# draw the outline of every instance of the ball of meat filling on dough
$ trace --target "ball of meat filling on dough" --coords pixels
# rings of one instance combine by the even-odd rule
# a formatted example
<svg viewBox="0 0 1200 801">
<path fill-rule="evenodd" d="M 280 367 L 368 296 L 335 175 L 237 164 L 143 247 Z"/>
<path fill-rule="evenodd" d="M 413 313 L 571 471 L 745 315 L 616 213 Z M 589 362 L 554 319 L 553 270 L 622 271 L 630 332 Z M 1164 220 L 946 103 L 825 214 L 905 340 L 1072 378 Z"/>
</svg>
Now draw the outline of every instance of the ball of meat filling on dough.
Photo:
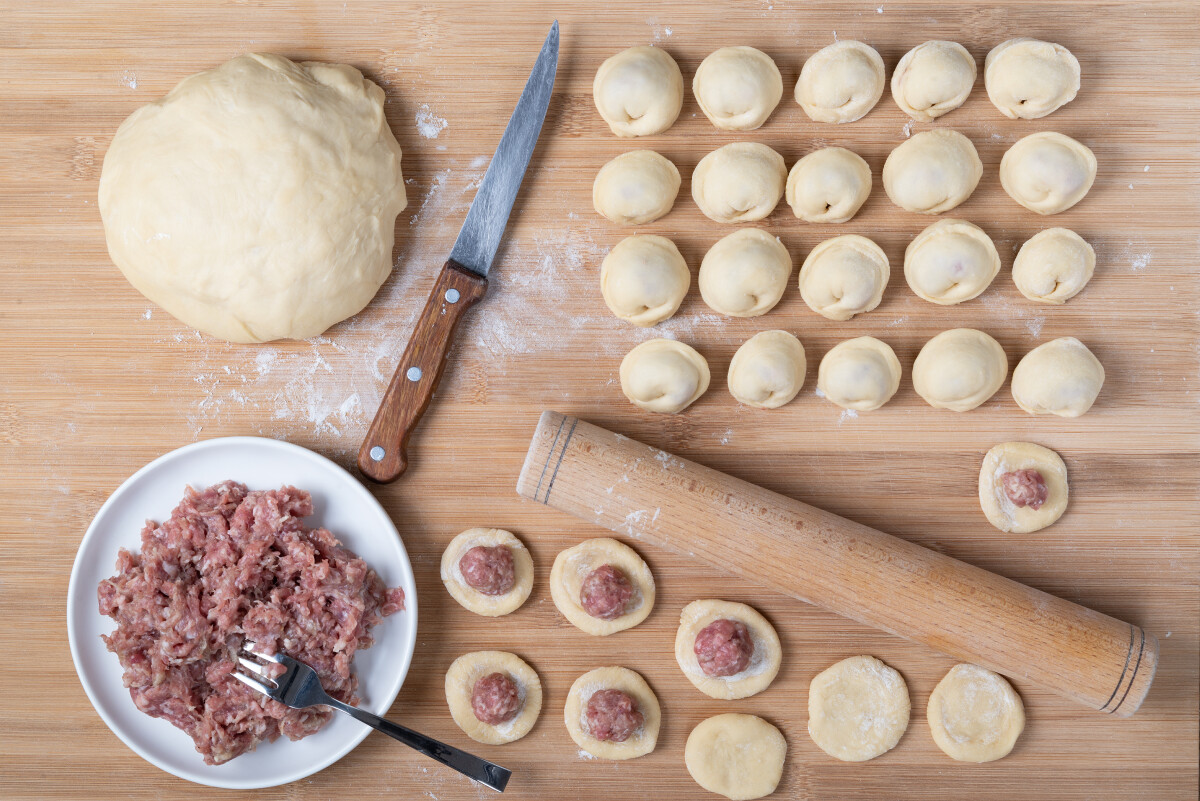
<svg viewBox="0 0 1200 801">
<path fill-rule="evenodd" d="M 985 456 L 980 470 L 978 488 L 981 507 L 989 522 L 1002 531 L 1013 533 L 1028 533 L 1042 529 L 1056 522 L 1066 510 L 1069 491 L 1066 467 L 1060 456 L 1050 449 L 1029 442 L 1006 442 L 993 447 Z"/>
</svg>

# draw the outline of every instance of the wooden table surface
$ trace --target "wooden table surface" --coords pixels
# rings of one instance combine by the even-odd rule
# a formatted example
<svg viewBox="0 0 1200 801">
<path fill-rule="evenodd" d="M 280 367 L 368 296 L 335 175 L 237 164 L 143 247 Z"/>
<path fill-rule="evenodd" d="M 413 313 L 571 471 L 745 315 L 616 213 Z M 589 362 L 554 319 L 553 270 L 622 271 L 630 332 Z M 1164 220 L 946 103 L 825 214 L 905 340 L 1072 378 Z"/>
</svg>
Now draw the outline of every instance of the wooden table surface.
<svg viewBox="0 0 1200 801">
<path fill-rule="evenodd" d="M 1198 302 L 1198 16 L 1195 3 L 742 2 L 559 4 L 378 2 L 0 3 L 0 366 L 0 607 L 9 621 L 0 634 L 0 796 L 7 798 L 482 798 L 490 795 L 378 735 L 330 769 L 290 786 L 251 794 L 200 789 L 156 769 L 125 748 L 93 711 L 71 666 L 64 621 L 68 572 L 85 527 L 105 498 L 131 473 L 161 453 L 200 439 L 243 434 L 289 439 L 349 465 L 553 17 L 563 22 L 557 92 L 484 301 L 471 315 L 439 394 L 414 441 L 412 470 L 396 485 L 370 487 L 395 519 L 414 562 L 421 608 L 418 653 L 392 715 L 418 729 L 515 767 L 511 798 L 706 798 L 682 765 L 685 736 L 704 717 L 729 710 L 762 714 L 784 730 L 789 749 L 780 799 L 1195 799 L 1197 790 L 1198 581 Z M 955 763 L 936 749 L 923 716 L 928 695 L 952 659 L 753 586 L 669 553 L 641 548 L 660 586 L 656 609 L 645 624 L 610 638 L 590 638 L 568 624 L 550 603 L 546 576 L 558 550 L 602 531 L 517 497 L 513 487 L 539 413 L 552 407 L 1143 626 L 1161 639 L 1161 668 L 1143 708 L 1130 720 L 1113 719 L 1015 681 L 1027 707 L 1028 727 L 1010 757 L 984 766 Z M 193 332 L 141 297 L 108 261 L 95 197 L 103 156 L 119 121 L 190 74 L 253 50 L 355 64 L 387 89 L 389 119 L 403 149 L 410 204 L 397 221 L 396 271 L 364 313 L 311 341 L 237 347 Z M 707 221 L 691 201 L 687 175 L 706 151 L 739 140 L 766 142 L 793 161 L 822 144 L 844 144 L 868 159 L 877 184 L 861 213 L 842 227 L 799 223 L 784 204 L 764 223 L 800 261 L 819 240 L 847 232 L 871 236 L 889 253 L 893 278 L 877 311 L 835 324 L 807 310 L 793 284 L 776 310 L 757 320 L 728 320 L 705 308 L 694 285 L 675 320 L 645 332 L 610 316 L 597 287 L 604 252 L 628 232 L 595 215 L 589 193 L 595 170 L 621 151 L 650 146 L 676 162 L 686 179 L 674 211 L 640 230 L 672 236 L 694 270 L 709 244 L 732 229 Z M 811 123 L 790 97 L 803 58 L 836 38 L 860 38 L 878 48 L 890 71 L 904 51 L 931 37 L 961 41 L 980 64 L 992 45 L 1019 34 L 1062 42 L 1081 60 L 1084 84 L 1077 100 L 1042 121 L 1007 121 L 987 100 L 981 76 L 967 104 L 934 125 L 909 123 L 887 94 L 864 120 L 841 127 Z M 1005 265 L 991 288 L 974 302 L 942 308 L 916 298 L 901 277 L 904 245 L 933 220 L 892 207 L 878 180 L 885 155 L 910 133 L 933 127 L 955 127 L 976 143 L 986 170 L 977 192 L 952 215 L 978 223 L 996 240 Z M 720 45 L 753 44 L 775 57 L 784 77 L 785 99 L 764 127 L 748 135 L 717 132 L 687 93 L 680 121 L 663 135 L 635 141 L 613 138 L 592 107 L 591 80 L 602 59 L 624 47 L 650 43 L 669 49 L 689 81 L 702 57 Z M 1105 365 L 1108 379 L 1094 409 L 1077 420 L 1025 415 L 1004 389 L 967 415 L 934 410 L 915 395 L 908 374 L 919 346 L 936 332 L 966 324 L 994 334 L 1014 362 L 1038 343 L 1069 334 L 1083 339 Z M 903 672 L 913 697 L 913 722 L 895 750 L 867 764 L 843 764 L 824 755 L 806 735 L 807 682 L 823 667 L 859 652 L 876 655 Z M 739 702 L 711 701 L 694 690 L 675 665 L 671 646 L 680 608 L 699 596 L 748 601 L 773 620 L 785 644 L 783 670 L 769 691 Z M 476 746 L 452 724 L 442 692 L 443 671 L 460 653 L 482 647 L 515 650 L 539 670 L 548 694 L 541 719 L 526 739 L 504 747 Z M 654 754 L 623 764 L 581 759 L 561 720 L 565 692 L 577 674 L 606 663 L 643 672 L 664 705 L 664 729 Z M 990 446 L 1009 439 L 1034 440 L 1060 451 L 1071 473 L 1071 508 L 1057 525 L 1031 535 L 1003 535 L 984 520 L 975 492 L 979 461 Z M 438 580 L 439 553 L 456 532 L 475 525 L 508 527 L 529 543 L 538 571 L 531 601 L 506 619 L 476 618 L 453 602 Z M 1094 189 L 1076 208 L 1050 219 L 1020 209 L 998 186 L 998 160 L 1015 139 L 1037 130 L 1063 131 L 1093 148 L 1101 165 Z M 637 341 L 664 334 L 693 344 L 711 361 L 714 385 L 685 415 L 651 416 L 625 402 L 616 377 L 620 359 Z M 906 371 L 898 396 L 882 411 L 853 416 L 814 395 L 817 361 L 836 341 L 869 333 L 892 344 Z M 767 413 L 738 406 L 724 387 L 729 358 L 749 335 L 772 327 L 795 331 L 809 351 L 808 383 L 793 404 Z M 1096 277 L 1081 295 L 1060 308 L 1026 302 L 1009 277 L 1015 247 L 1052 224 L 1077 229 L 1098 251 Z"/>
</svg>

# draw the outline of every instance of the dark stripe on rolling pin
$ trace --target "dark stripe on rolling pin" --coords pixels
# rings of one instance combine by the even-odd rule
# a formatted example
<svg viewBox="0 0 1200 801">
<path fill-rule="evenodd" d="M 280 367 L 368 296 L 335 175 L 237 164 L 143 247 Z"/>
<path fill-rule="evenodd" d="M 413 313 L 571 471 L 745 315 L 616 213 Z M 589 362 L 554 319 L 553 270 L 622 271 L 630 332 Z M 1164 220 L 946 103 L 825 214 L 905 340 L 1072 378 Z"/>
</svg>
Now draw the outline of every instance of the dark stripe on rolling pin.
<svg viewBox="0 0 1200 801">
<path fill-rule="evenodd" d="M 1114 712 L 1119 709 L 1124 702 L 1130 691 L 1135 681 L 1143 654 L 1145 641 L 1145 634 L 1144 629 L 1139 629 L 1141 635 L 1141 639 L 1139 647 L 1139 652 L 1129 684 L 1120 702 L 1111 710 Z"/>
<path fill-rule="evenodd" d="M 1111 714 L 1115 710 L 1107 710 L 1108 705 L 1112 702 L 1118 692 L 1119 692 L 1130 663 L 1132 656 L 1133 643 L 1136 635 L 1135 630 L 1136 627 L 1130 624 L 1130 640 L 1128 648 L 1126 661 L 1115 688 L 1107 701 L 1098 709 L 1101 711 L 1106 711 Z"/>
<path fill-rule="evenodd" d="M 547 488 L 546 498 L 542 503 L 547 504 L 556 478 L 561 464 L 565 457 L 565 454 L 578 423 L 578 418 L 572 418 L 572 425 L 564 442 L 559 457 Z"/>
<path fill-rule="evenodd" d="M 566 417 L 563 417 L 558 428 L 546 461 L 543 466 L 543 471 L 539 477 L 539 481 L 533 497 L 536 500 L 549 465 L 550 460 L 553 456 L 554 448 L 558 440 L 562 428 L 565 423 Z"/>
</svg>

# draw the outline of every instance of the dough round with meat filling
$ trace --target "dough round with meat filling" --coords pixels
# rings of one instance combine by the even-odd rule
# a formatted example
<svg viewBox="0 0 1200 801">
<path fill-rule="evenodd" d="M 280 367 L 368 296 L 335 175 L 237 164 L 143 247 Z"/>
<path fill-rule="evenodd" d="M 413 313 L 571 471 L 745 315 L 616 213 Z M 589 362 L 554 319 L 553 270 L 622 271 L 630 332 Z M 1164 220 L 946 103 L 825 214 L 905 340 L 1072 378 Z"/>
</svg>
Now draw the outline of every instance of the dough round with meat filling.
<svg viewBox="0 0 1200 801">
<path fill-rule="evenodd" d="M 671 414 L 681 412 L 698 399 L 709 387 L 711 376 L 707 362 L 702 355 L 686 344 L 666 339 L 652 339 L 637 346 L 624 357 L 619 370 L 622 391 L 631 402 L 647 411 Z"/>
<path fill-rule="evenodd" d="M 739 402 L 756 408 L 767 409 L 777 408 L 791 401 L 803 386 L 806 368 L 804 347 L 793 334 L 780 330 L 771 330 L 758 333 L 745 342 L 735 354 L 730 364 L 727 381 L 730 392 Z"/>
<path fill-rule="evenodd" d="M 1036 119 L 1050 114 L 1075 98 L 1080 87 L 1081 70 L 1078 61 L 1068 49 L 1060 45 L 1025 37 L 1019 37 L 1005 41 L 991 50 L 985 58 L 985 86 L 990 100 L 1005 116 L 1014 119 Z"/>
<path fill-rule="evenodd" d="M 841 321 L 874 309 L 879 305 L 890 276 L 889 260 L 883 250 L 871 240 L 859 235 L 843 235 L 825 241 L 817 245 L 805 260 L 799 275 L 799 289 L 806 304 L 814 311 L 829 319 Z"/>
<path fill-rule="evenodd" d="M 747 131 L 759 128 L 777 106 L 782 96 L 783 87 L 781 75 L 773 60 L 763 52 L 748 46 L 724 47 L 713 52 L 702 61 L 694 76 L 692 88 L 702 111 L 717 128 L 736 131 Z"/>
<path fill-rule="evenodd" d="M 603 166 L 597 175 L 593 187 L 593 202 L 596 212 L 615 223 L 625 225 L 639 225 L 658 219 L 670 211 L 676 199 L 681 181 L 678 169 L 666 158 L 651 150 L 636 150 L 619 155 Z"/>
<path fill-rule="evenodd" d="M 922 231 L 906 248 L 904 266 L 905 278 L 911 289 L 921 298 L 940 305 L 952 305 L 973 299 L 985 291 L 1000 270 L 1000 257 L 992 240 L 983 230 L 971 223 L 952 219 L 944 219 L 934 223 Z"/>
<path fill-rule="evenodd" d="M 827 147 L 810 153 L 799 160 L 789 173 L 786 186 L 786 198 L 796 217 L 807 222 L 826 223 L 843 223 L 852 218 L 867 200 L 872 187 L 872 178 L 869 166 L 860 156 L 845 148 Z"/>
<path fill-rule="evenodd" d="M 595 757 L 610 760 L 628 760 L 654 751 L 661 725 L 661 710 L 655 693 L 638 673 L 623 667 L 614 666 L 594 669 L 580 676 L 570 687 L 564 709 L 565 725 L 573 741 L 585 752 Z M 592 734 L 588 716 L 589 701 L 595 693 L 615 689 L 632 699 L 637 712 L 641 717 L 641 724 L 621 741 L 599 739 Z"/>
<path fill-rule="evenodd" d="M 708 154 L 697 164 L 692 177 L 692 196 L 702 212 L 712 220 L 722 223 L 751 222 L 767 217 L 775 208 L 783 194 L 787 175 L 785 163 L 781 155 L 766 145 L 750 142 L 738 142 L 726 145 Z"/>
<path fill-rule="evenodd" d="M 826 753 L 842 761 L 857 762 L 869 760 L 881 755 L 895 746 L 907 728 L 910 714 L 910 700 L 905 681 L 897 671 L 872 656 L 855 656 L 837 663 L 816 676 L 809 686 L 809 733 L 814 742 Z"/>
<path fill-rule="evenodd" d="M 652 135 L 666 130 L 675 122 L 681 110 L 683 95 L 683 80 L 679 65 L 662 47 L 636 46 L 625 50 L 607 59 L 598 70 L 593 83 L 593 96 L 597 110 L 617 137 L 634 137 Z"/>
<path fill-rule="evenodd" d="M 1038 233 L 1022 245 L 1013 264 L 1012 277 L 1019 291 L 1026 297 L 1037 302 L 1051 304 L 1062 304 L 1082 291 L 1094 274 L 1096 259 L 1094 248 L 1076 233 L 1066 228 L 1051 228 Z"/>
<path fill-rule="evenodd" d="M 704 789 L 736 801 L 749 801 L 767 796 L 774 792 L 781 778 L 787 749 L 786 741 L 779 729 L 761 718 L 750 715 L 729 713 L 708 718 L 693 729 L 686 742 L 684 757 L 689 774 Z"/>
<path fill-rule="evenodd" d="M 795 99 L 813 122 L 846 123 L 855 121 L 866 115 L 881 98 L 885 82 L 885 68 L 882 58 L 876 50 L 867 44 L 853 40 L 841 40 L 822 48 L 807 59 L 802 68 L 795 89 Z"/>
<path fill-rule="evenodd" d="M 767 619 L 748 605 L 720 600 L 698 600 L 687 605 L 682 611 L 675 641 L 675 655 L 680 668 L 691 683 L 704 694 L 717 699 L 738 699 L 752 696 L 766 689 L 778 674 L 782 658 L 781 644 L 776 631 Z M 728 675 L 710 675 L 701 667 L 696 649 L 698 635 L 716 621 L 727 620 L 742 624 L 748 632 L 753 647 L 743 669 Z"/>
<path fill-rule="evenodd" d="M 1052 414 L 1064 417 L 1078 417 L 1090 409 L 1097 397 L 1105 379 L 1105 371 L 1100 362 L 1083 343 L 1073 337 L 1062 337 L 1040 345 L 1022 358 L 1013 372 L 1012 391 L 1014 399 L 1020 407 L 1031 414 Z"/>
<path fill-rule="evenodd" d="M 892 96 L 899 107 L 915 121 L 929 122 L 961 106 L 969 96 L 976 78 L 977 68 L 973 56 L 961 45 L 953 41 L 931 40 L 917 46 L 903 56 L 894 70 L 891 81 Z"/>
<path fill-rule="evenodd" d="M 452 717 L 461 730 L 475 741 L 491 745 L 503 744 L 517 740 L 527 735 L 536 721 L 542 706 L 542 689 L 538 673 L 515 654 L 501 651 L 481 651 L 464 654 L 452 663 L 445 677 L 445 693 Z M 507 678 L 516 688 L 516 712 L 508 719 L 492 724 L 479 720 L 473 704 L 473 693 L 479 680 L 496 673 Z"/>
<path fill-rule="evenodd" d="M 1024 207 L 1039 214 L 1046 215 L 1059 213 L 1077 204 L 1089 192 L 1097 173 L 1097 161 L 1092 151 L 1078 141 L 1057 132 L 1038 132 L 1017 140 L 1002 158 L 1000 168 L 1001 185 L 1011 198 Z"/>
<path fill-rule="evenodd" d="M 979 477 L 979 496 L 982 509 L 989 522 L 999 530 L 1011 533 L 1028 533 L 1040 530 L 1056 522 L 1065 511 L 1068 503 L 1069 488 L 1065 463 L 1057 453 L 1042 446 L 1026 442 L 1006 442 L 995 446 L 985 455 Z"/>
<path fill-rule="evenodd" d="M 1024 727 L 1025 717 L 1022 701 L 1009 683 L 999 675 L 976 665 L 960 664 L 952 668 L 936 687 L 928 700 L 927 718 L 934 741 L 944 753 L 956 760 L 974 763 L 990 762 L 1002 758 L 1010 753 Z"/>
<path fill-rule="evenodd" d="M 857 411 L 873 411 L 888 402 L 898 389 L 902 371 L 901 365 L 893 349 L 885 343 L 872 337 L 860 337 L 839 343 L 826 354 L 819 366 L 817 386 L 820 394 L 840 407 Z"/>
<path fill-rule="evenodd" d="M 521 541 L 510 532 L 494 528 L 473 528 L 462 532 L 451 540 L 442 555 L 440 570 L 441 578 L 451 596 L 467 610 L 483 616 L 494 617 L 509 614 L 521 606 L 527 599 L 533 586 L 534 572 L 532 557 Z M 510 589 L 498 594 L 488 594 L 471 587 L 461 569 L 461 562 L 467 552 L 476 547 L 491 548 L 507 548 L 510 552 L 514 579 Z"/>
<path fill-rule="evenodd" d="M 926 214 L 939 214 L 957 207 L 970 197 L 982 177 L 983 167 L 975 147 L 967 137 L 956 131 L 945 129 L 937 129 L 916 134 L 899 145 L 890 153 L 884 164 L 882 175 L 885 191 L 894 204 L 908 211 Z"/>
<path fill-rule="evenodd" d="M 1006 354 L 998 342 L 986 333 L 974 329 L 960 328 L 943 332 L 934 337 L 923 346 L 913 364 L 913 385 L 918 394 L 932 406 L 961 412 L 973 409 L 990 399 L 1003 384 L 1007 374 L 1008 363 Z"/>
<path fill-rule="evenodd" d="M 655 582 L 650 569 L 636 551 L 612 538 L 594 538 L 580 543 L 559 553 L 553 564 L 550 579 L 551 596 L 555 605 L 568 621 L 584 632 L 592 635 L 605 636 L 636 626 L 650 614 L 655 600 Z M 585 608 L 583 594 L 589 578 L 594 572 L 607 566 L 614 568 L 624 576 L 632 590 L 621 612 L 607 619 L 595 617 Z"/>
<path fill-rule="evenodd" d="M 726 236 L 713 245 L 703 258 L 698 277 L 698 282 L 702 298 L 709 307 L 720 313 L 736 317 L 755 317 L 770 311 L 780 300 L 787 286 L 793 267 L 791 256 L 779 239 L 759 229 L 744 228 Z"/>
<path fill-rule="evenodd" d="M 685 297 L 691 282 L 691 274 L 684 259 L 673 242 L 665 237 L 653 235 L 638 235 L 625 238 L 613 247 L 602 262 L 600 279 L 602 295 L 608 307 L 617 317 L 640 327 L 649 327 L 674 315 Z"/>
</svg>

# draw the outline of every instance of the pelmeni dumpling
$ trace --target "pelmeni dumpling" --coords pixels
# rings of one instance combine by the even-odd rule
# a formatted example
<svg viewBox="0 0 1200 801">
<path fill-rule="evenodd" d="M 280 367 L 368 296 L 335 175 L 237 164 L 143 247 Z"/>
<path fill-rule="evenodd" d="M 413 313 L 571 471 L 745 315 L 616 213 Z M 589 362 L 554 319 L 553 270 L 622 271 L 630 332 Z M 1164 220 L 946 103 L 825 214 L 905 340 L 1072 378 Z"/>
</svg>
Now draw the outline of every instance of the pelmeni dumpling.
<svg viewBox="0 0 1200 801">
<path fill-rule="evenodd" d="M 790 333 L 782 330 L 769 330 L 757 334 L 745 342 L 735 354 L 730 364 L 728 376 L 728 387 L 732 395 L 741 403 L 761 409 L 775 409 L 791 401 L 803 386 L 806 369 L 805 350 L 798 339 Z"/>
<path fill-rule="evenodd" d="M 692 88 L 702 111 L 717 128 L 726 130 L 747 131 L 759 128 L 777 106 L 782 96 L 783 83 L 780 73 L 772 59 L 764 53 L 751 46 L 723 47 L 703 59 L 695 74 Z"/>
<path fill-rule="evenodd" d="M 892 202 L 905 210 L 927 214 L 938 214 L 955 208 L 970 197 L 982 176 L 983 166 L 975 148 L 968 138 L 954 130 L 937 129 L 916 134 L 899 145 L 889 155 L 881 172 L 885 190 Z"/>
<path fill-rule="evenodd" d="M 603 261 L 600 276 L 602 294 L 607 305 L 617 317 L 640 327 L 651 326 L 672 316 L 678 309 L 687 292 L 691 282 L 691 274 L 685 261 L 672 241 L 662 236 L 650 235 L 639 235 L 626 238 L 613 247 Z"/>
<path fill-rule="evenodd" d="M 927 227 L 906 248 L 904 266 L 905 279 L 916 294 L 926 300 L 941 305 L 952 305 L 975 298 L 987 288 L 998 273 L 1001 265 L 1000 257 L 990 237 L 973 223 L 945 218 Z"/>
<path fill-rule="evenodd" d="M 1062 304 L 1080 292 L 1092 278 L 1096 262 L 1095 250 L 1076 233 L 1066 228 L 1051 228 L 1037 234 L 1022 245 L 1013 264 L 1012 277 L 1018 289 L 1025 297 L 1038 302 L 1050 304 Z"/>
<path fill-rule="evenodd" d="M 664 131 L 674 123 L 682 107 L 683 81 L 679 66 L 666 51 L 659 47 L 639 46 L 627 49 L 607 59 L 598 70 L 593 83 L 593 96 L 597 109 L 614 134 L 620 137 L 633 137 L 651 135 Z"/>
<path fill-rule="evenodd" d="M 932 406 L 961 412 L 973 409 L 990 399 L 1002 385 L 1007 375 L 1008 362 L 1004 350 L 996 340 L 984 332 L 965 327 L 942 332 L 927 342 L 920 351 L 913 365 L 913 385 L 918 394 Z"/>
<path fill-rule="evenodd" d="M 1062 337 L 1040 345 L 1022 358 L 1014 371 L 1012 383 L 1013 398 L 1021 408 L 1032 414 L 1052 414 L 1064 417 L 1077 417 L 1088 411 L 1095 401 L 1104 382 L 1105 372 L 1100 362 L 1083 343 L 1073 337 Z"/>
<path fill-rule="evenodd" d="M 1028 209 L 1042 215 L 1059 213 L 1077 204 L 1091 188 L 1097 173 L 1097 161 L 1092 151 L 1078 141 L 1057 132 L 1039 132 L 1027 136 L 1017 141 L 1003 156 L 1000 167 L 1000 177 L 1003 188 L 1018 203 Z"/>
<path fill-rule="evenodd" d="M 875 49 L 864 43 L 852 40 L 841 40 L 825 47 L 810 56 L 803 66 L 795 88 L 795 98 L 810 119 L 817 122 L 845 123 L 859 120 L 874 107 L 882 95 L 885 82 L 885 67 L 882 59 Z"/>
<path fill-rule="evenodd" d="M 783 157 L 768 146 L 759 143 L 739 142 L 726 145 L 708 154 L 697 164 L 692 177 L 692 196 L 702 212 L 712 220 L 723 223 L 750 222 L 762 219 L 773 211 L 783 194 L 787 172 Z"/>
<path fill-rule="evenodd" d="M 807 222 L 828 223 L 844 223 L 856 214 L 869 196 L 872 186 L 871 171 L 866 161 L 852 151 L 839 147 L 828 147 L 810 153 L 799 160 L 789 173 L 786 186 L 786 198 L 796 217 Z"/>
<path fill-rule="evenodd" d="M 891 81 L 891 93 L 898 106 L 913 119 L 923 122 L 929 122 L 963 105 L 970 94 L 977 74 L 976 64 L 970 53 L 961 45 L 953 41 L 932 40 L 917 46 L 904 55 L 894 70 Z"/>
<path fill-rule="evenodd" d="M 745 228 L 728 235 L 713 245 L 704 257 L 699 271 L 698 284 L 704 302 L 717 312 L 736 317 L 752 317 L 764 314 L 777 304 L 785 291 L 793 268 L 791 256 L 779 239 L 759 229 Z"/>
<path fill-rule="evenodd" d="M 688 407 L 706 391 L 710 382 L 710 370 L 704 357 L 688 345 L 670 339 L 651 339 L 637 346 L 624 357 L 619 370 L 622 391 L 631 402 L 647 411 L 663 413 L 677 413 Z"/>
<path fill-rule="evenodd" d="M 1060 45 L 1025 37 L 1018 37 L 1003 42 L 988 53 L 985 60 L 985 86 L 990 100 L 1007 117 L 1014 119 L 1034 119 L 1046 116 L 1075 98 L 1080 87 L 1080 65 L 1071 52 Z"/>
<path fill-rule="evenodd" d="M 826 318 L 840 321 L 849 319 L 857 314 L 870 311 L 878 306 L 890 276 L 890 266 L 887 256 L 881 248 L 868 238 L 857 235 L 843 235 L 825 241 L 817 245 L 805 260 L 799 275 L 799 288 L 803 299 L 809 307 Z"/>
<path fill-rule="evenodd" d="M 826 354 L 819 366 L 817 387 L 819 393 L 838 406 L 857 411 L 872 411 L 884 405 L 898 390 L 902 372 L 901 364 L 892 348 L 885 343 L 872 337 L 860 337 L 839 343 Z"/>
<path fill-rule="evenodd" d="M 593 205 L 598 213 L 617 224 L 636 225 L 656 220 L 670 211 L 677 196 L 681 181 L 678 169 L 668 160 L 652 150 L 636 150 L 619 155 L 603 166 L 597 175 L 593 188 Z"/>
</svg>

